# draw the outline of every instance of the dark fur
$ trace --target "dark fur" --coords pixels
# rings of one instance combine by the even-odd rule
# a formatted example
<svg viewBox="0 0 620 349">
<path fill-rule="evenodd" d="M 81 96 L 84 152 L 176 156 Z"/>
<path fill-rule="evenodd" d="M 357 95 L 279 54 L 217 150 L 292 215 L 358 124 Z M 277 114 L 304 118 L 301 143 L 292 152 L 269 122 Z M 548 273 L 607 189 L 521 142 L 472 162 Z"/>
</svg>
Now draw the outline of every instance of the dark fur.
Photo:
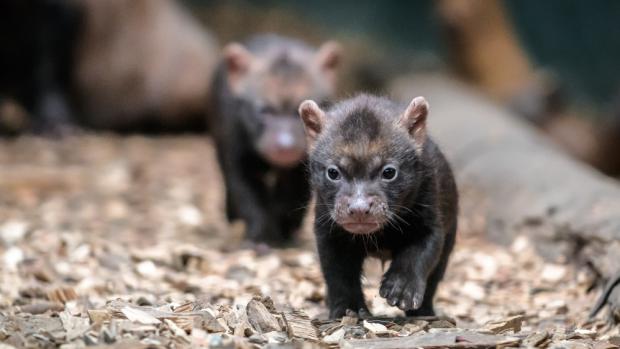
<svg viewBox="0 0 620 349">
<path fill-rule="evenodd" d="M 374 254 L 389 252 L 393 259 L 382 280 L 380 294 L 391 304 L 406 310 L 408 316 L 434 314 L 433 299 L 438 283 L 442 279 L 455 239 L 457 220 L 457 190 L 449 164 L 433 141 L 427 138 L 421 156 L 417 154 L 409 134 L 393 125 L 406 108 L 386 99 L 364 95 L 337 104 L 326 113 L 327 127 L 319 136 L 310 155 L 309 163 L 312 185 L 317 197 L 315 229 L 321 265 L 327 286 L 328 302 L 331 318 L 344 316 L 346 310 L 368 312 L 360 282 L 363 259 Z M 332 216 L 338 191 L 347 191 L 348 181 L 337 184 L 331 182 L 325 177 L 326 166 L 339 162 L 344 156 L 350 159 L 346 165 L 347 176 L 359 182 L 369 183 L 367 189 L 386 196 L 390 211 L 396 214 L 381 230 L 366 236 L 355 236 L 336 224 Z M 387 159 L 399 165 L 399 177 L 392 183 L 372 184 L 372 177 L 376 175 Z M 381 159 L 379 166 L 375 163 L 377 158 Z M 419 306 L 415 311 L 414 301 Z"/>
<path fill-rule="evenodd" d="M 212 104 L 214 108 L 213 117 L 210 124 L 216 144 L 218 157 L 225 181 L 226 188 L 227 214 L 229 219 L 241 218 L 246 222 L 248 239 L 257 242 L 281 243 L 289 239 L 294 231 L 299 228 L 310 196 L 310 191 L 303 161 L 290 168 L 279 168 L 268 162 L 260 153 L 257 143 L 266 131 L 260 117 L 261 104 L 265 102 L 260 90 L 250 95 L 238 96 L 233 93 L 228 85 L 226 68 L 223 63 L 217 72 L 213 88 L 215 99 Z M 260 59 L 271 59 L 264 56 L 275 47 L 285 52 L 291 50 L 299 50 L 314 54 L 313 49 L 298 41 L 271 35 L 260 35 L 243 44 L 252 54 Z M 274 59 L 264 77 L 287 76 L 294 81 L 296 76 L 305 72 L 305 68 L 285 58 L 285 53 L 279 58 Z M 301 101 L 297 99 L 280 98 L 278 105 L 267 106 L 283 117 L 295 119 L 302 127 L 297 115 L 297 107 Z M 323 99 L 327 96 L 316 94 L 302 97 Z M 303 138 L 303 127 L 299 136 Z M 271 177 L 271 182 L 265 177 Z"/>
<path fill-rule="evenodd" d="M 66 1 L 60 0 L 2 0 L 0 4 L 0 97 L 7 96 L 16 99 L 33 117 L 33 128 L 40 131 L 59 126 L 69 121 L 70 115 L 68 96 L 70 87 L 70 70 L 72 63 L 72 57 L 80 21 L 80 11 Z"/>
</svg>

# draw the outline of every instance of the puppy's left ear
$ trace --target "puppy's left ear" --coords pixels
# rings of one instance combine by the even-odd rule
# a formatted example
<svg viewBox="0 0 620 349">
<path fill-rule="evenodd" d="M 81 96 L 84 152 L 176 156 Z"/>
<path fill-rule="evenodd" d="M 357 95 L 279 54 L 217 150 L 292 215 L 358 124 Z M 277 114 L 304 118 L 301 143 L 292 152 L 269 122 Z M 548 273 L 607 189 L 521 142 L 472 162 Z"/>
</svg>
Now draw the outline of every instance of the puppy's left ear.
<svg viewBox="0 0 620 349">
<path fill-rule="evenodd" d="M 314 58 L 319 70 L 331 85 L 335 85 L 339 66 L 341 65 L 342 57 L 342 46 L 336 41 L 331 40 L 322 44 L 317 51 Z"/>
<path fill-rule="evenodd" d="M 426 122 L 429 111 L 429 105 L 424 97 L 415 97 L 410 103 L 404 112 L 400 117 L 398 121 L 398 125 L 406 130 L 415 143 L 416 149 L 420 154 L 421 152 L 427 137 L 426 126 Z"/>
<path fill-rule="evenodd" d="M 317 103 L 311 100 L 306 100 L 300 104 L 298 111 L 301 118 L 304 124 L 306 135 L 307 142 L 310 150 L 313 149 L 314 144 L 316 140 L 322 131 L 325 125 L 325 114 L 323 110 L 319 107 Z"/>
<path fill-rule="evenodd" d="M 233 90 L 236 90 L 240 81 L 247 75 L 254 60 L 253 55 L 240 43 L 233 42 L 225 46 L 223 50 L 223 56 L 226 67 L 228 80 L 229 84 Z"/>
</svg>

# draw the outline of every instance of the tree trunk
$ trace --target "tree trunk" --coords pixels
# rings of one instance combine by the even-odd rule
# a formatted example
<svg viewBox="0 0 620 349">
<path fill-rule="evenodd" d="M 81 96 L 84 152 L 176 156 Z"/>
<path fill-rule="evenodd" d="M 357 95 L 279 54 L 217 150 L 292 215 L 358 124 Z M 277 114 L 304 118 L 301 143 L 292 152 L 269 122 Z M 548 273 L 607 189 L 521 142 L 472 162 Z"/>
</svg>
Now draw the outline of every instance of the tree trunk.
<svg viewBox="0 0 620 349">
<path fill-rule="evenodd" d="M 406 101 L 421 94 L 429 100 L 431 109 L 429 120 L 431 133 L 446 153 L 455 171 L 462 196 L 461 205 L 466 224 L 472 224 L 470 218 L 482 214 L 483 218 L 465 229 L 482 229 L 492 241 L 507 243 L 522 233 L 532 238 L 541 254 L 548 258 L 573 262 L 590 267 L 600 285 L 614 280 L 620 272 L 620 187 L 617 182 L 570 158 L 535 129 L 508 112 L 455 81 L 445 77 L 419 77 L 411 78 L 405 77 L 395 82 L 392 89 L 393 96 Z M 620 311 L 620 286 L 616 286 L 608 300 L 616 316 Z"/>
</svg>

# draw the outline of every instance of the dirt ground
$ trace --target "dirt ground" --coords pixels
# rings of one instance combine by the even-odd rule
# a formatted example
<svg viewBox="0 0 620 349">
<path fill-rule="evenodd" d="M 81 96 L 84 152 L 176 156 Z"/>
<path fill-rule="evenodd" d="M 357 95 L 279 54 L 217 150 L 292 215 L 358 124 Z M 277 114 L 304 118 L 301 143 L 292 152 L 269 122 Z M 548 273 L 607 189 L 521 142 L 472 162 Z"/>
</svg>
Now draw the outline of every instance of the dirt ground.
<svg viewBox="0 0 620 349">
<path fill-rule="evenodd" d="M 310 230 L 301 231 L 296 245 L 285 249 L 259 251 L 242 248 L 243 224 L 228 224 L 223 217 L 223 189 L 211 142 L 206 137 L 186 136 L 157 138 L 81 135 L 58 141 L 29 137 L 0 141 L 0 343 L 0 348 L 23 347 L 51 347 L 76 348 L 88 345 L 132 347 L 194 347 L 205 346 L 226 348 L 336 346 L 352 348 L 431 347 L 495 347 L 612 348 L 620 346 L 620 327 L 607 325 L 603 314 L 593 321 L 586 317 L 599 294 L 587 291 L 591 283 L 586 274 L 566 264 L 552 264 L 539 259 L 527 238 L 519 238 L 509 246 L 497 246 L 486 241 L 480 232 L 468 230 L 474 217 L 461 217 L 458 240 L 445 281 L 440 286 L 435 306 L 442 317 L 419 319 L 398 319 L 402 314 L 377 295 L 382 265 L 376 260 L 367 262 L 364 283 L 367 300 L 375 317 L 366 320 L 347 317 L 341 321 L 326 321 L 325 293 Z"/>
</svg>

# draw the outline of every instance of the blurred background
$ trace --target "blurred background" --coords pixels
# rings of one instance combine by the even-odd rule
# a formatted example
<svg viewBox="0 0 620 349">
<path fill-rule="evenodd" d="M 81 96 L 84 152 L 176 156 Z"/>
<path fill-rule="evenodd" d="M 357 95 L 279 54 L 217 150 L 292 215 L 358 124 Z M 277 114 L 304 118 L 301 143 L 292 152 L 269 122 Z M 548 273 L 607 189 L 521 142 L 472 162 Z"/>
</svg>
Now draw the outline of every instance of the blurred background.
<svg viewBox="0 0 620 349">
<path fill-rule="evenodd" d="M 85 320 L 86 310 L 102 309 L 118 297 L 143 307 L 193 303 L 197 308 L 211 307 L 219 319 L 231 319 L 221 305 L 246 304 L 256 292 L 273 298 L 276 303 L 304 309 L 311 318 L 325 315 L 324 290 L 307 218 L 298 246 L 269 253 L 242 249 L 243 224 L 225 222 L 222 180 L 206 121 L 212 114 L 212 82 L 226 44 L 265 32 L 297 37 L 315 46 L 336 39 L 342 47 L 337 93 L 342 98 L 361 91 L 410 98 L 408 86 L 424 87 L 427 81 L 444 81 L 433 90 L 431 124 L 454 167 L 462 194 L 459 241 L 445 282 L 437 297 L 438 307 L 469 327 L 503 316 L 525 315 L 529 328 L 581 324 L 595 300 L 593 291 L 618 270 L 620 208 L 616 181 L 620 173 L 620 0 L 515 0 L 305 1 L 297 0 L 1 0 L 0 11 L 0 325 L 6 313 L 48 314 L 63 311 Z M 374 313 L 396 314 L 376 293 L 382 266 L 376 261 L 363 284 Z M 531 236 L 551 237 L 545 248 L 555 259 L 542 259 Z M 479 196 L 475 189 L 489 184 L 497 195 Z M 497 152 L 479 161 L 471 153 L 488 154 L 498 144 Z M 434 110 L 450 114 L 435 119 Z M 163 340 L 147 330 L 143 336 Z M 457 117 L 462 110 L 472 123 Z M 570 260 L 587 270 L 569 267 Z M 26 345 L 13 337 L 15 347 Z M 589 323 L 595 331 L 604 326 Z M 44 320 L 59 321 L 57 315 Z"/>
<path fill-rule="evenodd" d="M 358 91 L 388 92 L 390 84 L 394 79 L 412 72 L 440 72 L 454 75 L 543 130 L 569 153 L 610 175 L 620 175 L 620 163 L 615 154 L 620 131 L 620 28 L 614 24 L 620 16 L 620 5 L 614 0 L 601 0 L 591 3 L 576 1 L 452 1 L 448 0 L 377 3 L 373 1 L 213 1 L 187 0 L 172 4 L 156 0 L 152 3 L 112 0 L 103 4 L 90 0 L 9 0 L 2 4 L 1 44 L 2 74 L 0 118 L 4 133 L 13 134 L 29 130 L 49 132 L 65 124 L 120 131 L 201 131 L 211 75 L 219 59 L 220 47 L 229 42 L 242 40 L 255 33 L 274 32 L 301 38 L 313 44 L 332 38 L 339 40 L 345 47 L 340 92 L 342 96 Z"/>
</svg>

